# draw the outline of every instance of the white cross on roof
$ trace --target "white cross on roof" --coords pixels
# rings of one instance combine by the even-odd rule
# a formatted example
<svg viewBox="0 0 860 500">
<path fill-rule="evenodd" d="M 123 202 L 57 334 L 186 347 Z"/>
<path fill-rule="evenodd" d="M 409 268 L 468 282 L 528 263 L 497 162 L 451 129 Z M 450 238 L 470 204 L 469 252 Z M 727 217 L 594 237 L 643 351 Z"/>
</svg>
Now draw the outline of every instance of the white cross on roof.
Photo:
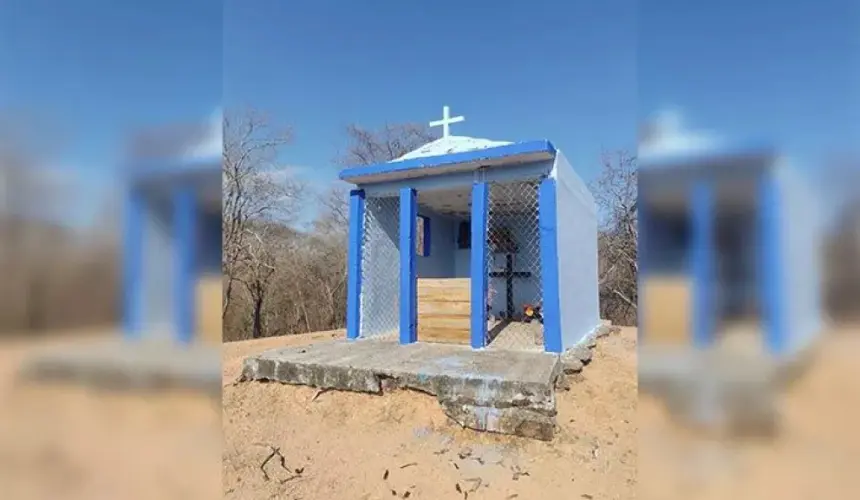
<svg viewBox="0 0 860 500">
<path fill-rule="evenodd" d="M 429 125 L 430 127 L 443 126 L 443 137 L 449 137 L 449 128 L 450 124 L 462 122 L 466 119 L 462 116 L 450 117 L 450 111 L 449 106 L 443 106 L 443 118 L 440 120 L 430 122 Z"/>
</svg>

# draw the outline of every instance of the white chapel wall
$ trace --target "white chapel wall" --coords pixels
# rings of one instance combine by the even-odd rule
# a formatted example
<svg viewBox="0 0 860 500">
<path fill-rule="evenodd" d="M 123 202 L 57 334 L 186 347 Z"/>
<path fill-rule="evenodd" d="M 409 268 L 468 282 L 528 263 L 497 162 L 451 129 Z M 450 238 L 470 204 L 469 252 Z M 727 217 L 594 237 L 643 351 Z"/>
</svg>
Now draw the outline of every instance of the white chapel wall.
<svg viewBox="0 0 860 500">
<path fill-rule="evenodd" d="M 558 226 L 557 232 L 559 286 L 562 340 L 564 349 L 574 346 L 599 325 L 598 260 L 598 249 L 597 242 L 598 228 L 596 204 L 592 195 L 582 180 L 572 168 L 562 153 L 558 150 L 552 174 L 556 181 Z"/>
<path fill-rule="evenodd" d="M 781 274 L 784 303 L 781 308 L 784 317 L 783 324 L 787 331 L 787 353 L 805 347 L 822 328 L 820 256 L 821 228 L 822 221 L 816 200 L 808 187 L 808 180 L 791 166 L 784 164 L 776 172 L 776 181 L 779 192 L 777 209 L 780 225 Z"/>
</svg>

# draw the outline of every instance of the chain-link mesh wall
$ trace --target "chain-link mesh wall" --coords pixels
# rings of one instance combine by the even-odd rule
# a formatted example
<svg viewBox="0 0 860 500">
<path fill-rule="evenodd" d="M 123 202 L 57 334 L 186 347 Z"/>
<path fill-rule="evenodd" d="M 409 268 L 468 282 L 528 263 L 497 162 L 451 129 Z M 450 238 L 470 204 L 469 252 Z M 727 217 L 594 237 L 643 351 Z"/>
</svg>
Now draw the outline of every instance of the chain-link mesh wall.
<svg viewBox="0 0 860 500">
<path fill-rule="evenodd" d="M 361 279 L 362 283 L 360 303 L 361 308 L 360 337 L 395 338 L 399 335 L 400 271 L 399 238 L 399 197 L 373 197 L 367 196 L 365 205 L 364 236 L 362 246 Z"/>
<path fill-rule="evenodd" d="M 489 183 L 487 239 L 488 265 L 487 273 L 488 293 L 488 336 L 487 343 L 490 347 L 527 350 L 543 350 L 541 266 L 539 237 L 538 180 L 508 183 Z"/>
</svg>

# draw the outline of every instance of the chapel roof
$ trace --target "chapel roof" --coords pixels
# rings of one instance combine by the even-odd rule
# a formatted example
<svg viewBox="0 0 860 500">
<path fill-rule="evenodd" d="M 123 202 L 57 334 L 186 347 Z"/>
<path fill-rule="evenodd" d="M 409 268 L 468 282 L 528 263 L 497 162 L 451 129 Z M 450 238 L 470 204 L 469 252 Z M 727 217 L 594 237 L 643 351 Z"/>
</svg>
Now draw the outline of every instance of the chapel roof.
<svg viewBox="0 0 860 500">
<path fill-rule="evenodd" d="M 222 113 L 218 110 L 205 121 L 167 125 L 138 131 L 129 139 L 128 157 L 122 165 L 123 175 L 128 181 L 135 183 L 141 181 L 167 181 L 181 177 L 204 175 L 209 177 L 220 176 L 223 146 Z"/>
<path fill-rule="evenodd" d="M 395 162 L 406 160 L 442 155 L 486 149 L 513 144 L 512 142 L 502 141 L 495 141 L 487 139 L 464 136 L 449 136 L 438 139 L 422 146 L 392 161 Z"/>
<path fill-rule="evenodd" d="M 644 125 L 640 131 L 638 154 L 639 165 L 643 172 L 656 170 L 672 172 L 677 168 L 704 170 L 715 168 L 728 171 L 741 170 L 758 170 L 775 166 L 778 155 L 771 144 L 759 142 L 731 143 L 716 135 L 707 132 L 690 130 L 685 127 L 680 113 L 668 111 L 660 114 Z"/>
</svg>

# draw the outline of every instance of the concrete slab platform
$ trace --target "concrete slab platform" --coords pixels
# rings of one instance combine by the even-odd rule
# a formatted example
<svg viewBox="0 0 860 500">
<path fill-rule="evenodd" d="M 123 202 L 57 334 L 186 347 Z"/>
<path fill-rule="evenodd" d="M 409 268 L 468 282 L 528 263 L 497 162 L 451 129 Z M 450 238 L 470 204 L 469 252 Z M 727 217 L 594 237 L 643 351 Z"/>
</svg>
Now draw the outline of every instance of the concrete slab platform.
<svg viewBox="0 0 860 500">
<path fill-rule="evenodd" d="M 83 342 L 50 348 L 36 353 L 23 362 L 18 374 L 22 379 L 34 381 L 70 381 L 98 388 L 124 390 L 192 389 L 202 391 L 214 397 L 220 397 L 222 380 L 220 346 L 194 345 L 185 347 L 162 341 L 127 342 L 117 338 Z"/>
<path fill-rule="evenodd" d="M 372 340 L 337 340 L 312 345 L 273 349 L 245 359 L 241 381 L 270 381 L 332 389 L 380 394 L 389 389 L 399 388 L 417 390 L 436 396 L 448 415 L 464 427 L 549 440 L 554 434 L 556 410 L 554 382 L 561 372 L 559 356 L 540 352 L 489 350 L 474 351 L 466 345 L 419 343 L 403 346 L 396 342 Z"/>
<path fill-rule="evenodd" d="M 707 350 L 696 350 L 686 346 L 640 345 L 638 356 L 639 389 L 641 393 L 653 395 L 662 401 L 679 421 L 711 432 L 736 434 L 772 435 L 779 431 L 780 417 L 778 400 L 781 392 L 808 367 L 815 351 L 813 343 L 807 348 L 791 356 L 775 358 L 753 350 L 718 348 Z"/>
</svg>

